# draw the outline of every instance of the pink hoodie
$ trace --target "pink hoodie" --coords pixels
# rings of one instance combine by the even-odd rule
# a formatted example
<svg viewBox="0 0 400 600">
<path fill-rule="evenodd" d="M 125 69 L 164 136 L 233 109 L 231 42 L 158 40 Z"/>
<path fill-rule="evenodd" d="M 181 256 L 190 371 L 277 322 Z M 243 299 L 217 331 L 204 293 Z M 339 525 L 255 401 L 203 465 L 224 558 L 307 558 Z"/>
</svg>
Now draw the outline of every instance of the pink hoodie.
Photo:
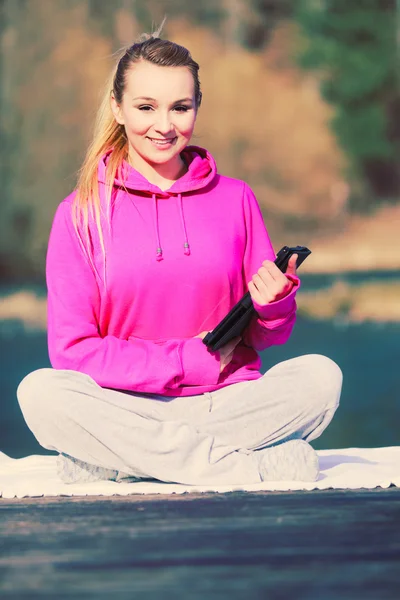
<svg viewBox="0 0 400 600">
<path fill-rule="evenodd" d="M 300 284 L 298 277 L 292 276 L 293 289 L 285 298 L 264 306 L 254 303 L 258 314 L 249 325 L 227 368 L 220 374 L 219 353 L 210 351 L 196 335 L 213 329 L 248 289 L 247 284 L 265 259 L 274 260 L 275 256 L 256 198 L 246 182 L 218 175 L 214 158 L 204 149 L 189 145 L 181 154 L 189 170 L 165 192 L 151 183 L 125 162 L 115 181 L 111 209 L 111 236 L 103 226 L 106 254 L 104 263 L 95 223 L 89 221 L 95 269 L 91 267 L 82 250 L 72 225 L 71 205 L 75 192 L 60 203 L 55 214 L 48 245 L 46 268 L 48 295 L 48 342 L 50 362 L 54 368 L 75 370 L 88 374 L 102 387 L 169 396 L 196 395 L 235 383 L 260 378 L 261 361 L 257 351 L 286 342 L 293 328 L 296 308 L 295 295 Z M 107 153 L 99 162 L 100 197 L 104 208 Z"/>
</svg>

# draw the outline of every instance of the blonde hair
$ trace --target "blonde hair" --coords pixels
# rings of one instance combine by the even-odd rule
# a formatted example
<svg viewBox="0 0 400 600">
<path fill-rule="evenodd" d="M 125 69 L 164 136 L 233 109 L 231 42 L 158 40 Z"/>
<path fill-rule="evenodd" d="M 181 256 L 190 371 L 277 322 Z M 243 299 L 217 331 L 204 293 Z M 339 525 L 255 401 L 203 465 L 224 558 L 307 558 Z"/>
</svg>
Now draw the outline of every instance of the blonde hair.
<svg viewBox="0 0 400 600">
<path fill-rule="evenodd" d="M 100 158 L 107 152 L 112 150 L 106 168 L 106 220 L 109 230 L 111 226 L 110 209 L 114 181 L 117 173 L 128 154 L 128 142 L 124 127 L 115 120 L 110 103 L 110 96 L 112 91 L 118 104 L 121 103 L 125 88 L 127 71 L 138 61 L 147 61 L 158 66 L 187 66 L 192 74 L 194 82 L 196 109 L 200 106 L 202 96 L 198 74 L 199 66 L 192 58 L 190 52 L 184 47 L 167 40 L 162 40 L 158 37 L 165 22 L 165 17 L 159 28 L 151 34 L 142 34 L 137 42 L 124 50 L 108 79 L 100 106 L 96 118 L 93 136 L 79 174 L 73 206 L 73 224 L 80 243 L 92 266 L 95 271 L 90 251 L 89 214 L 96 223 L 99 239 L 104 261 L 104 284 L 106 284 L 105 273 L 106 252 L 101 221 L 102 210 L 99 192 L 98 165 Z M 84 241 L 79 230 L 80 225 L 83 230 Z"/>
</svg>

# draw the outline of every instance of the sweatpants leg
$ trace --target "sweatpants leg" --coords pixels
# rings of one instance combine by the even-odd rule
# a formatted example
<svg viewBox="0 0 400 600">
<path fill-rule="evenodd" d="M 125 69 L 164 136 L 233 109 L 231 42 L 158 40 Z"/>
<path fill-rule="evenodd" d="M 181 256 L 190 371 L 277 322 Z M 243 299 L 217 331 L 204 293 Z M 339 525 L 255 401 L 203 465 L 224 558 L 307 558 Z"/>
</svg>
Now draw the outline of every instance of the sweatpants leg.
<svg viewBox="0 0 400 600">
<path fill-rule="evenodd" d="M 310 441 L 320 436 L 332 419 L 339 404 L 342 384 L 342 372 L 336 363 L 327 357 L 315 354 L 302 356 L 279 363 L 271 368 L 260 379 L 234 384 L 210 393 L 210 410 L 198 424 L 198 428 L 212 435 L 221 442 L 238 444 L 242 448 L 256 450 L 293 439 L 302 439 Z"/>
<path fill-rule="evenodd" d="M 173 420 L 171 406 L 183 398 L 165 398 L 165 401 L 101 387 L 89 376 L 76 371 L 49 369 L 38 369 L 27 375 L 18 386 L 17 396 L 25 420 L 40 444 L 47 449 L 63 452 L 88 463 L 124 472 L 134 476 L 144 476 L 166 481 L 190 484 L 216 484 L 259 483 L 261 480 L 254 453 L 240 448 L 240 444 L 226 444 L 211 434 L 200 430 L 183 419 Z M 204 395 L 187 397 L 182 404 L 187 408 L 188 420 L 201 421 L 201 415 L 209 410 L 209 398 Z"/>
<path fill-rule="evenodd" d="M 339 403 L 342 375 L 338 366 L 328 358 L 318 355 L 307 355 L 277 364 L 258 380 L 231 385 L 211 393 L 185 397 L 170 397 L 138 394 L 101 388 L 87 375 L 75 371 L 48 369 L 41 369 L 29 374 L 20 384 L 17 394 L 25 420 L 41 445 L 48 449 L 66 453 L 86 462 L 138 476 L 152 477 L 166 481 L 199 484 L 259 483 L 260 479 L 252 451 L 293 439 L 302 438 L 309 441 L 319 436 L 329 423 Z"/>
</svg>

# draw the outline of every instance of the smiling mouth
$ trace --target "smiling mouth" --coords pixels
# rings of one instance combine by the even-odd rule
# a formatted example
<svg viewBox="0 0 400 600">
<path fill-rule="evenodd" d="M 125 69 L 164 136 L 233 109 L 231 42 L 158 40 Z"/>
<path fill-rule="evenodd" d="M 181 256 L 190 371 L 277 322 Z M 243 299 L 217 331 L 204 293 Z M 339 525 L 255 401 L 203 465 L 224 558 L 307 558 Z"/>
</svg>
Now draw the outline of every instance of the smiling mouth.
<svg viewBox="0 0 400 600">
<path fill-rule="evenodd" d="M 148 138 L 149 140 L 153 142 L 161 145 L 164 144 L 169 144 L 176 140 L 177 139 L 176 136 L 175 137 L 166 139 Z"/>
</svg>

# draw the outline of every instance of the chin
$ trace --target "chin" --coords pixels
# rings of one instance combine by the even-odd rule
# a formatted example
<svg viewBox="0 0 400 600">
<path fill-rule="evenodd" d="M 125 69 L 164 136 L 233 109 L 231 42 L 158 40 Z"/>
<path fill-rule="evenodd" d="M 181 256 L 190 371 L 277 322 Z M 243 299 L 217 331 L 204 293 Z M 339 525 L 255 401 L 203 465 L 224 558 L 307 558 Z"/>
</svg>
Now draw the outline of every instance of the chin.
<svg viewBox="0 0 400 600">
<path fill-rule="evenodd" d="M 152 162 L 156 164 L 164 164 L 169 162 L 177 157 L 184 150 L 187 145 L 187 143 L 183 144 L 179 144 L 179 147 L 174 148 L 174 152 L 161 152 L 157 153 L 157 151 L 151 154 L 145 154 L 144 157 L 147 161 Z"/>
</svg>

